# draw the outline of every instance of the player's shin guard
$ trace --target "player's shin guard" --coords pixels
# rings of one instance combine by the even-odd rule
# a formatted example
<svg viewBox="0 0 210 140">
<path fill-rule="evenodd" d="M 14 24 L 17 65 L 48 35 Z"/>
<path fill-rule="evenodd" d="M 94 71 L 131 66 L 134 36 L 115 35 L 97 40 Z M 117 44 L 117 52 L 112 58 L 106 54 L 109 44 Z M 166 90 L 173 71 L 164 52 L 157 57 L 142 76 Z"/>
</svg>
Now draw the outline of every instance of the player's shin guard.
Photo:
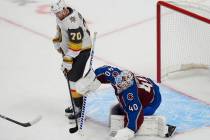
<svg viewBox="0 0 210 140">
<path fill-rule="evenodd" d="M 78 113 L 76 112 L 80 112 L 82 104 L 83 103 L 80 103 L 82 99 L 81 100 L 82 97 L 77 91 L 73 89 L 74 87 L 74 82 L 71 82 L 73 88 L 71 88 L 71 94 L 73 102 L 72 100 L 73 105 L 74 103 L 74 108 L 77 115 Z M 65 109 L 65 115 L 68 116 L 72 116 L 69 118 L 73 118 L 71 119 L 75 118 L 73 117 L 74 115 L 73 106 L 71 106 Z"/>
</svg>

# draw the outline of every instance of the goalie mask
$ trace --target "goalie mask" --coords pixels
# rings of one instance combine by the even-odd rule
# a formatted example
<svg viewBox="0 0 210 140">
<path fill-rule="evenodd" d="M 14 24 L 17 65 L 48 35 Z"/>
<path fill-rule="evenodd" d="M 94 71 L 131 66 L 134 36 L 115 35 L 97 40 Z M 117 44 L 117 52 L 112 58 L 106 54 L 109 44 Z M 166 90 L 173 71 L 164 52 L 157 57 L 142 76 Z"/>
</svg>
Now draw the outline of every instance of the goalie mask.
<svg viewBox="0 0 210 140">
<path fill-rule="evenodd" d="M 123 71 L 118 75 L 115 77 L 115 85 L 118 91 L 118 93 L 119 93 L 133 85 L 134 81 L 134 77 L 132 72 L 126 70 L 124 71 Z"/>
</svg>

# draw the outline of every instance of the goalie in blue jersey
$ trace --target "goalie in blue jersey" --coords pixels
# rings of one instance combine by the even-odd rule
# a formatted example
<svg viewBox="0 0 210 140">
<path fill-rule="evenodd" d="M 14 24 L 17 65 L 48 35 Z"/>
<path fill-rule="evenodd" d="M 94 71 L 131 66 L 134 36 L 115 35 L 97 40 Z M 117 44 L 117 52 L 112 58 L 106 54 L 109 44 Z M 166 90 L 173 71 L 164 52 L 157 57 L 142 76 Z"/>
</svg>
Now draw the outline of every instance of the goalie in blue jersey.
<svg viewBox="0 0 210 140">
<path fill-rule="evenodd" d="M 112 115 L 124 115 L 124 128 L 118 130 L 116 134 L 112 139 L 115 140 L 127 140 L 134 137 L 137 132 L 141 126 L 144 120 L 144 116 L 149 116 L 153 115 L 159 106 L 161 102 L 161 96 L 158 85 L 157 85 L 149 78 L 143 76 L 135 75 L 133 72 L 125 70 L 121 70 L 118 68 L 110 66 L 105 66 L 97 68 L 95 71 L 90 70 L 87 75 L 76 83 L 76 88 L 82 95 L 87 96 L 93 91 L 97 89 L 102 84 L 111 84 L 115 91 L 115 94 L 119 102 L 120 103 L 113 107 L 111 111 Z M 176 126 L 173 126 L 166 125 L 162 127 L 168 131 L 164 131 L 162 135 L 168 137 L 174 134 Z"/>
</svg>

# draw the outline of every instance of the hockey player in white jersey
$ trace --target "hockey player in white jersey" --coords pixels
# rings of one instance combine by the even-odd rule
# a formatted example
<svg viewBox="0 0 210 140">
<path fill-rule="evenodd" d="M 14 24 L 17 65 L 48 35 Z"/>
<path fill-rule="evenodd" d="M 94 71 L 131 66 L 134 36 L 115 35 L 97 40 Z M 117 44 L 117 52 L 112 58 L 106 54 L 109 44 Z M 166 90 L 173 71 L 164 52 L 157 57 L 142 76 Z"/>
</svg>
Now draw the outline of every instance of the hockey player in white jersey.
<svg viewBox="0 0 210 140">
<path fill-rule="evenodd" d="M 76 113 L 74 115 L 72 107 L 65 109 L 66 114 L 68 114 L 69 119 L 74 119 L 80 117 L 83 100 L 83 97 L 76 91 L 75 86 L 75 82 L 83 76 L 84 71 L 86 63 L 90 55 L 92 44 L 89 30 L 88 30 L 85 19 L 84 19 L 80 13 L 68 6 L 66 4 L 64 0 L 53 0 L 51 4 L 51 10 L 55 15 L 56 16 L 57 30 L 55 37 L 53 39 L 54 47 L 62 56 L 63 60 L 61 65 L 61 69 L 63 72 L 65 76 L 69 81 L 71 86 L 71 93 L 75 110 Z"/>
</svg>

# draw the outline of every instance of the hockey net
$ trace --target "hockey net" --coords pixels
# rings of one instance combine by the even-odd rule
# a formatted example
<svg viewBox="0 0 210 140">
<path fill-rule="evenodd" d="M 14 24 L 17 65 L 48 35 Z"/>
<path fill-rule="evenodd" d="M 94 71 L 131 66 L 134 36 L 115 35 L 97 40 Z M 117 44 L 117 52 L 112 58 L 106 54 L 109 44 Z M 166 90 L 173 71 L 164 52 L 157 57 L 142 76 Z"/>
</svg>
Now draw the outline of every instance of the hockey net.
<svg viewBox="0 0 210 140">
<path fill-rule="evenodd" d="M 174 2 L 168 1 L 159 1 L 157 4 L 157 81 L 160 82 L 165 79 L 166 79 L 168 75 L 172 73 L 194 69 L 210 69 L 210 8 L 206 6 L 195 3 L 183 1 L 178 1 Z"/>
</svg>

